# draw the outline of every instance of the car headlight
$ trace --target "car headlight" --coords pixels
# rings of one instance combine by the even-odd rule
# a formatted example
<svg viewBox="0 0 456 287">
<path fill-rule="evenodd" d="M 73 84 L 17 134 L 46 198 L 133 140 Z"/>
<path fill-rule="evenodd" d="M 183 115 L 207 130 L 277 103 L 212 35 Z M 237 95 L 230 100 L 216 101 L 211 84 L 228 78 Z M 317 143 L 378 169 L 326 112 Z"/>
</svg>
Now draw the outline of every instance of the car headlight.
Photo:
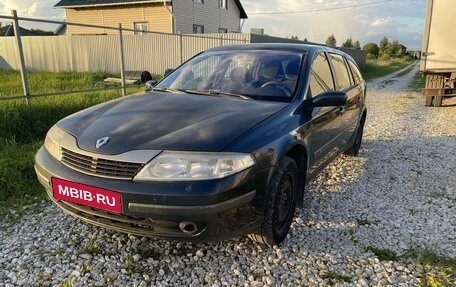
<svg viewBox="0 0 456 287">
<path fill-rule="evenodd" d="M 251 155 L 247 154 L 233 153 L 218 153 L 196 152 L 182 152 L 164 151 L 145 166 L 136 176 L 133 180 L 142 181 L 175 181 L 198 180 L 203 180 L 221 178 L 237 173 L 251 167 L 255 163 Z"/>
<path fill-rule="evenodd" d="M 46 149 L 55 159 L 60 160 L 60 143 L 63 137 L 66 133 L 65 131 L 56 125 L 54 125 L 48 132 L 45 139 L 44 145 Z"/>
</svg>

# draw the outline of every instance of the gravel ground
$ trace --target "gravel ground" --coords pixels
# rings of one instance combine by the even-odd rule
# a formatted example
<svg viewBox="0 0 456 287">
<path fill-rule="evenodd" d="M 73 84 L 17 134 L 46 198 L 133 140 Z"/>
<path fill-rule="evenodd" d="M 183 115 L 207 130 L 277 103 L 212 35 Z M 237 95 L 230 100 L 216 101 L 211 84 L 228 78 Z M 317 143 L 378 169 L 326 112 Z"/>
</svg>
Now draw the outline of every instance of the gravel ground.
<svg viewBox="0 0 456 287">
<path fill-rule="evenodd" d="M 413 260 L 382 258 L 381 253 L 394 252 L 399 256 L 412 249 L 428 248 L 442 255 L 456 257 L 456 155 L 456 99 L 443 102 L 448 106 L 440 108 L 425 108 L 420 94 L 406 89 L 417 70 L 417 66 L 409 74 L 398 78 L 392 75 L 370 82 L 368 89 L 368 114 L 363 145 L 358 158 L 341 156 L 322 173 L 307 189 L 304 207 L 297 212 L 288 238 L 280 247 L 268 248 L 255 244 L 245 237 L 213 244 L 194 244 L 130 236 L 87 225 L 65 215 L 48 201 L 27 208 L 32 213 L 13 223 L 0 222 L 0 286 L 166 286 L 415 286 L 422 282 L 424 273 L 437 274 L 432 269 L 426 270 Z"/>
</svg>

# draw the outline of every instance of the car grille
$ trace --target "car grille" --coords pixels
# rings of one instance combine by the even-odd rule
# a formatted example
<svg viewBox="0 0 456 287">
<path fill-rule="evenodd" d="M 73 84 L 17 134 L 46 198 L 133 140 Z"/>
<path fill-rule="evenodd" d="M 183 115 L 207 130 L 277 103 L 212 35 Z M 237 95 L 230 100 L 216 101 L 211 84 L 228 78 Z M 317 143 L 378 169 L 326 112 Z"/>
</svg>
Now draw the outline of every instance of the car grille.
<svg viewBox="0 0 456 287">
<path fill-rule="evenodd" d="M 143 166 L 143 164 L 139 163 L 125 162 L 92 157 L 74 152 L 62 147 L 61 152 L 62 157 L 61 162 L 69 167 L 88 174 L 103 177 L 130 180 L 136 175 Z"/>
</svg>

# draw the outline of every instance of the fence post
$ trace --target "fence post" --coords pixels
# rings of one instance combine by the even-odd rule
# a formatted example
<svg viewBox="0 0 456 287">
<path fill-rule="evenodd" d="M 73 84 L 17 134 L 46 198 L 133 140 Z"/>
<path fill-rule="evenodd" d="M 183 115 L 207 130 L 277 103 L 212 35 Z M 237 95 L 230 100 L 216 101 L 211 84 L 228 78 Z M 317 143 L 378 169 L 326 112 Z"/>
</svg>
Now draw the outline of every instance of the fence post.
<svg viewBox="0 0 456 287">
<path fill-rule="evenodd" d="M 183 62 L 183 38 L 182 33 L 183 32 L 179 31 L 179 41 L 180 57 L 180 64 L 184 63 Z"/>
<path fill-rule="evenodd" d="M 125 71 L 124 55 L 123 38 L 122 29 L 122 25 L 123 24 L 119 23 L 119 36 L 120 54 L 121 73 L 121 74 L 122 96 L 126 96 L 126 90 Z"/>
<path fill-rule="evenodd" d="M 223 46 L 223 33 L 220 37 L 220 46 Z"/>
<path fill-rule="evenodd" d="M 16 10 L 12 10 L 12 16 L 14 17 L 13 26 L 15 36 L 18 48 L 19 55 L 20 59 L 20 68 L 22 83 L 24 94 L 25 101 L 29 106 L 30 104 L 29 97 L 30 95 L 28 78 L 26 69 L 22 43 L 21 38 L 19 24 L 19 22 L 17 18 L 17 12 Z"/>
</svg>

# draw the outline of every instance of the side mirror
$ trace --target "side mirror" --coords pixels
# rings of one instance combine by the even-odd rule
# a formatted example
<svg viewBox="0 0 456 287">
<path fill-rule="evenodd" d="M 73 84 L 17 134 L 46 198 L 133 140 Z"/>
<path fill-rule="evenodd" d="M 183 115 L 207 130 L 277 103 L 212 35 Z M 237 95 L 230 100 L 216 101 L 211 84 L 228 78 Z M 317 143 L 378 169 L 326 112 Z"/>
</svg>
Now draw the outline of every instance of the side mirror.
<svg viewBox="0 0 456 287">
<path fill-rule="evenodd" d="M 171 69 L 166 69 L 164 75 L 165 77 L 174 71 L 174 69 L 169 68 Z"/>
<path fill-rule="evenodd" d="M 329 91 L 322 94 L 321 94 L 312 100 L 313 107 L 334 106 L 342 106 L 346 104 L 347 102 L 347 96 L 345 92 L 333 91 Z"/>
<path fill-rule="evenodd" d="M 145 83 L 145 84 L 147 88 L 146 90 L 149 91 L 153 89 L 154 87 L 158 82 L 157 80 L 150 80 Z"/>
</svg>

